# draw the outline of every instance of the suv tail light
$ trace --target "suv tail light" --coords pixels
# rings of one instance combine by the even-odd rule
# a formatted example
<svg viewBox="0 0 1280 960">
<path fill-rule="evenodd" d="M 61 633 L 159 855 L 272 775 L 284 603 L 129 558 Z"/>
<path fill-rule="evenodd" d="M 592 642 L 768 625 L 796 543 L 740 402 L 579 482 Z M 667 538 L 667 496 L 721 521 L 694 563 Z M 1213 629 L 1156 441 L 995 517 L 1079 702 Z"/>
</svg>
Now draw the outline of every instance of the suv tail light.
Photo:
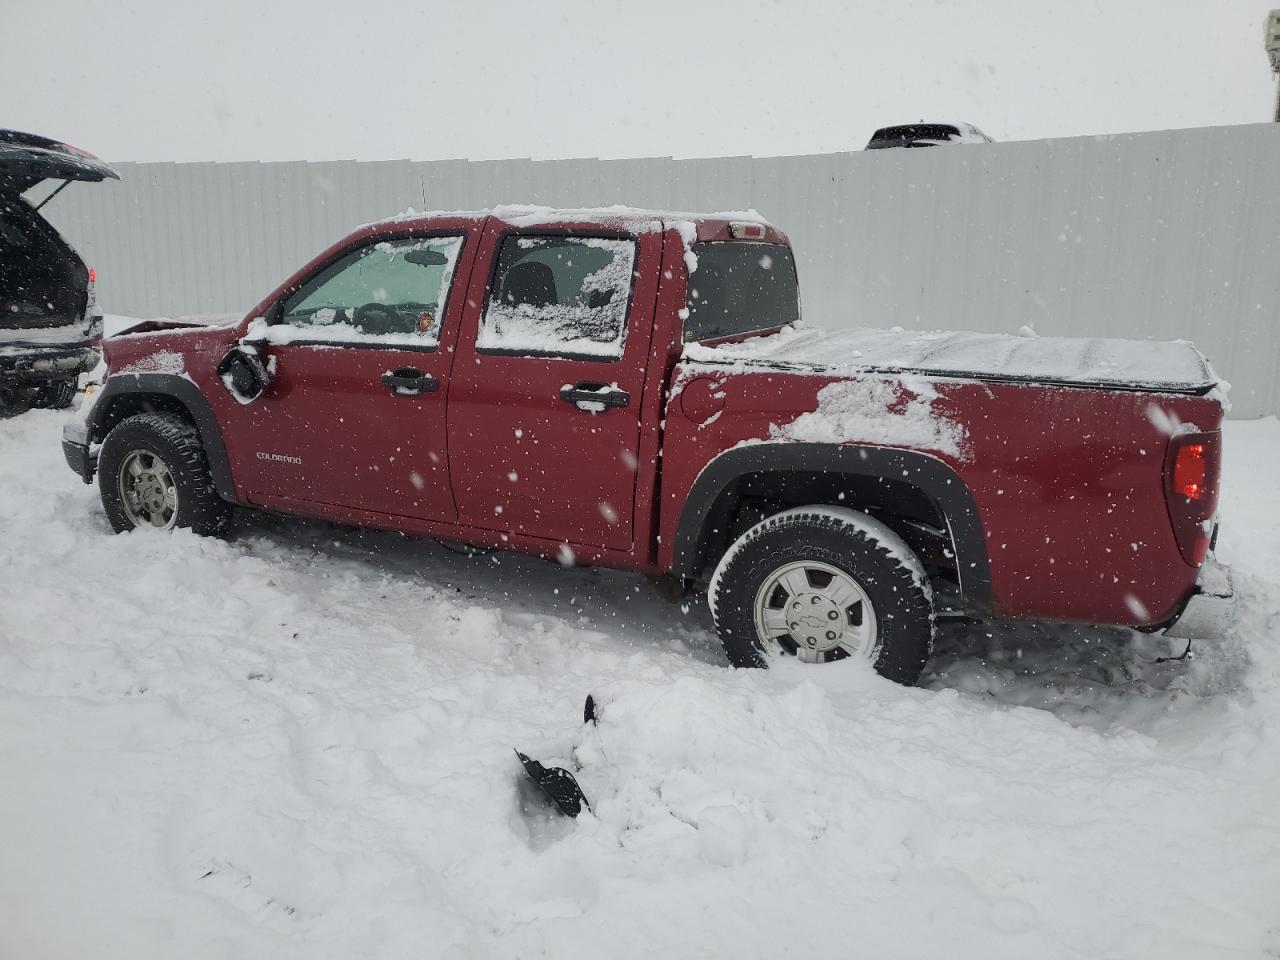
<svg viewBox="0 0 1280 960">
<path fill-rule="evenodd" d="M 1221 434 L 1213 433 L 1182 433 L 1172 438 L 1165 463 L 1165 495 L 1176 540 L 1183 558 L 1195 567 L 1201 565 L 1207 555 L 1212 534 L 1212 521 L 1217 509 L 1221 454 Z"/>
<path fill-rule="evenodd" d="M 97 307 L 96 294 L 96 268 L 88 267 L 87 293 L 85 311 L 85 335 L 95 347 L 100 343 L 103 332 L 103 325 L 102 316 Z"/>
</svg>

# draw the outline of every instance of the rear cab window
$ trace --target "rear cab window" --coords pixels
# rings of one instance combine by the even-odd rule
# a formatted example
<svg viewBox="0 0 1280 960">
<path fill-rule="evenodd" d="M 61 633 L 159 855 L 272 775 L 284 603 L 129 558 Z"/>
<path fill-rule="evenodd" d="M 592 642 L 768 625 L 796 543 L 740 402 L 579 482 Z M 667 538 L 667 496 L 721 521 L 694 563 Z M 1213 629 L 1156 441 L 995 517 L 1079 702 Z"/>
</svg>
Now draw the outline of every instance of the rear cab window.
<svg viewBox="0 0 1280 960">
<path fill-rule="evenodd" d="M 698 265 L 689 277 L 683 340 L 687 342 L 714 340 L 797 323 L 800 317 L 798 284 L 792 250 L 784 244 L 740 241 L 696 242 L 692 247 Z"/>
</svg>

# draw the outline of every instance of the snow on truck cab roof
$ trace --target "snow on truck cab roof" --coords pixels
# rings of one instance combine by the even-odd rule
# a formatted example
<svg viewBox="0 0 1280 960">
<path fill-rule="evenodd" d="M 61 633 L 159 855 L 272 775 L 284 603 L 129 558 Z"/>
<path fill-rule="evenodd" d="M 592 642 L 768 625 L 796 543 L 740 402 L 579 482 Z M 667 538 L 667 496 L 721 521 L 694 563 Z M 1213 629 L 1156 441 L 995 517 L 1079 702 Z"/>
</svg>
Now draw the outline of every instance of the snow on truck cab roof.
<svg viewBox="0 0 1280 960">
<path fill-rule="evenodd" d="M 539 205 L 507 204 L 479 210 L 439 210 L 423 212 L 410 211 L 362 225 L 359 229 L 376 233 L 389 228 L 402 228 L 407 225 L 427 227 L 437 221 L 477 221 L 492 217 L 518 229 L 537 227 L 557 228 L 590 225 L 636 233 L 672 228 L 679 230 L 687 243 L 738 240 L 789 244 L 784 233 L 754 210 L 740 211 L 696 212 L 640 208 L 621 205 L 581 208 L 559 208 Z"/>
</svg>

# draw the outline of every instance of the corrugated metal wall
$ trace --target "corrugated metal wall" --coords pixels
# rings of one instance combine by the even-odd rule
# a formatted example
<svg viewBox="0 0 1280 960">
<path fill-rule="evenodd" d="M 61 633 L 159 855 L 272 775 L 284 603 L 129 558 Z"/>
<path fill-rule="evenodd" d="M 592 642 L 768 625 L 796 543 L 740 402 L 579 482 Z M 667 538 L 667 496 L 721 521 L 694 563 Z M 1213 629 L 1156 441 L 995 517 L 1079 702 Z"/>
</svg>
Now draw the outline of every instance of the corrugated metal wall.
<svg viewBox="0 0 1280 960">
<path fill-rule="evenodd" d="M 290 271 L 357 224 L 407 210 L 480 208 L 508 201 L 579 206 L 612 204 L 700 210 L 755 208 L 788 231 L 797 249 L 806 315 L 822 324 L 957 328 L 1012 332 L 1029 323 L 1039 333 L 1194 339 L 1233 383 L 1234 416 L 1280 413 L 1280 271 L 1278 267 L 1280 125 L 1254 125 L 1061 140 L 775 158 L 507 161 L 118 164 L 123 182 L 69 188 L 45 209 L 100 273 L 100 298 L 108 311 L 143 316 L 246 311 Z"/>
</svg>

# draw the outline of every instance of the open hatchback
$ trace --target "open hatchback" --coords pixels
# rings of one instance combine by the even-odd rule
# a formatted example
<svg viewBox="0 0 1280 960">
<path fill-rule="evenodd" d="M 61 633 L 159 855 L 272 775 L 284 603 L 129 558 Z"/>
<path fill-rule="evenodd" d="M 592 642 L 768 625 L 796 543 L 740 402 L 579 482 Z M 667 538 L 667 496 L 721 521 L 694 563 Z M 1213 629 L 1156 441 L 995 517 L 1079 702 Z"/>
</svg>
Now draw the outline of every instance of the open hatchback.
<svg viewBox="0 0 1280 960">
<path fill-rule="evenodd" d="M 96 365 L 97 354 L 92 345 L 101 336 L 101 315 L 94 300 L 94 275 L 74 249 L 41 214 L 41 208 L 72 181 L 98 181 L 119 176 L 104 162 L 78 148 L 33 134 L 0 129 L 0 406 L 28 405 L 67 406 L 74 396 L 77 376 Z M 39 203 L 29 200 L 25 195 L 46 180 L 63 181 Z"/>
</svg>

